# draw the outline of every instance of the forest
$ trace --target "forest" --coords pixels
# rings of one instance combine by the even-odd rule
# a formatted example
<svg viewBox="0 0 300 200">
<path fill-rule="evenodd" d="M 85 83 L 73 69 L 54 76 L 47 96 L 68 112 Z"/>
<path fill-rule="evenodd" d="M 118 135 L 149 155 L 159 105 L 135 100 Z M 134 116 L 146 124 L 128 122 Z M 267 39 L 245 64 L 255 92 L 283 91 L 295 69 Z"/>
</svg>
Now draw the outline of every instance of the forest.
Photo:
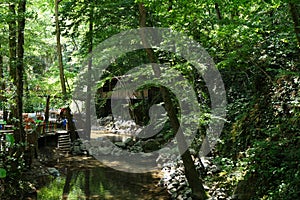
<svg viewBox="0 0 300 200">
<path fill-rule="evenodd" d="M 297 200 L 300 194 L 300 0 L 205 0 L 105 0 L 0 0 L 0 200 L 28 199 L 157 199 L 218 200 L 224 199 L 247 200 Z"/>
</svg>

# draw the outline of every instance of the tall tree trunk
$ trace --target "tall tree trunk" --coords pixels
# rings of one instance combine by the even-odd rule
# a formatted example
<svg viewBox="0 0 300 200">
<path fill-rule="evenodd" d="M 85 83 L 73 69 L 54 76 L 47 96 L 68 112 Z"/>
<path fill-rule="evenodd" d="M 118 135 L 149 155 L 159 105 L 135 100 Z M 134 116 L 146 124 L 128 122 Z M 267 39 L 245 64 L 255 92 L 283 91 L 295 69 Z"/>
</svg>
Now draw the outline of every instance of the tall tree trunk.
<svg viewBox="0 0 300 200">
<path fill-rule="evenodd" d="M 16 84 L 17 92 L 16 98 L 17 114 L 18 124 L 17 128 L 19 133 L 16 136 L 16 141 L 25 142 L 25 132 L 24 132 L 22 116 L 23 110 L 23 99 L 22 101 L 23 95 L 23 82 L 24 64 L 23 59 L 24 61 L 24 46 L 23 48 L 24 42 L 25 18 L 26 4 L 26 0 L 21 0 L 19 1 L 18 10 L 18 30 L 17 49 L 17 53 L 16 74 Z"/>
<path fill-rule="evenodd" d="M 63 63 L 62 56 L 62 52 L 61 41 L 60 39 L 61 35 L 59 21 L 58 14 L 59 16 L 59 2 L 62 0 L 55 0 L 55 16 L 56 32 L 57 48 L 59 71 L 60 69 L 60 79 L 63 97 L 64 102 L 65 104 L 67 103 L 68 95 L 67 95 L 65 79 Z M 68 128 L 70 132 L 70 137 L 72 141 L 73 141 L 78 138 L 78 134 L 77 134 L 75 129 L 75 125 L 73 121 L 73 118 L 71 114 L 71 110 L 68 105 L 66 108 L 66 115 L 68 122 Z"/>
<path fill-rule="evenodd" d="M 17 143 L 21 143 L 25 142 L 25 131 L 24 131 L 22 115 L 23 109 L 23 100 L 22 102 L 23 94 L 23 77 L 24 65 L 23 61 L 24 57 L 24 38 L 25 22 L 26 0 L 19 0 L 18 3 L 14 2 L 9 3 L 9 10 L 10 18 L 8 22 L 9 30 L 9 76 L 13 79 L 13 83 L 16 88 L 15 103 L 16 103 L 11 109 L 11 119 L 15 118 L 16 119 L 13 123 L 16 129 L 14 132 L 14 138 Z M 17 157 L 20 157 L 25 150 L 23 146 L 14 148 L 12 153 Z M 19 166 L 18 162 L 13 162 L 11 168 L 12 166 L 12 171 L 16 171 Z M 16 12 L 16 5 L 18 5 L 17 10 L 17 15 Z M 25 154 L 25 160 L 27 157 Z"/>
<path fill-rule="evenodd" d="M 3 102 L 4 100 L 4 88 L 5 90 L 4 79 L 3 81 L 4 77 L 3 73 L 4 71 L 3 56 L 1 52 L 0 53 L 0 102 Z M 0 41 L 0 51 L 2 47 L 1 42 Z M 3 109 L 3 104 L 2 107 Z"/>
<path fill-rule="evenodd" d="M 16 7 L 14 3 L 10 3 L 9 5 L 9 9 L 10 19 L 8 20 L 9 32 L 9 74 L 13 81 L 13 84 L 16 85 L 16 48 L 17 44 L 16 40 L 17 26 L 15 18 L 16 20 L 16 14 L 15 7 Z M 11 112 L 10 116 L 10 120 L 17 117 L 16 111 L 16 107 L 13 105 L 10 110 Z"/>
<path fill-rule="evenodd" d="M 63 95 L 64 100 L 66 100 L 67 96 L 65 80 L 63 64 L 62 53 L 61 39 L 61 35 L 59 21 L 58 14 L 59 16 L 59 8 L 58 8 L 60 0 L 55 0 L 55 13 L 56 31 L 57 48 L 58 64 L 58 65 L 60 73 L 60 77 L 61 87 Z"/>
<path fill-rule="evenodd" d="M 11 3 L 10 2 L 9 7 L 10 18 L 8 22 L 9 28 L 9 69 L 10 75 L 13 79 L 15 82 L 16 76 L 15 78 L 16 72 L 16 48 L 17 44 L 16 39 L 17 36 L 16 35 L 17 27 L 15 18 L 16 18 L 15 4 Z"/>
<path fill-rule="evenodd" d="M 161 86 L 160 89 L 168 116 L 173 130 L 176 135 L 176 139 L 178 144 L 178 148 L 185 168 L 185 174 L 189 184 L 192 190 L 193 198 L 201 200 L 208 199 L 204 189 L 202 181 L 197 170 L 196 169 L 189 150 L 188 150 L 184 135 L 181 128 L 180 129 L 180 124 L 177 117 L 176 109 L 173 105 L 172 101 L 171 96 L 167 88 Z M 146 10 L 143 4 L 141 3 L 139 4 L 140 22 L 140 27 L 146 27 Z M 151 63 L 156 63 L 157 59 L 152 49 L 148 48 L 144 48 L 147 53 Z M 160 77 L 161 73 L 160 68 L 156 65 L 151 65 L 154 72 L 155 76 Z M 147 40 L 143 31 L 140 32 L 144 46 L 149 46 Z"/>
<path fill-rule="evenodd" d="M 86 114 L 85 129 L 85 133 L 86 139 L 90 140 L 91 128 L 91 85 L 89 81 L 90 80 L 91 80 L 92 59 L 92 56 L 90 56 L 89 59 L 88 63 L 88 67 L 87 76 L 88 74 L 87 81 L 87 95 L 85 105 L 86 103 Z M 88 37 L 89 43 L 88 53 L 91 54 L 91 53 L 93 49 L 93 17 L 94 13 L 93 0 L 91 0 L 91 9 L 89 19 L 89 33 Z"/>
<path fill-rule="evenodd" d="M 5 121 L 7 121 L 7 114 L 6 107 L 4 102 L 6 102 L 5 95 L 4 96 L 5 92 L 4 94 L 5 89 L 4 72 L 5 71 L 4 68 L 3 56 L 1 52 L 0 53 L 0 81 L 1 79 L 0 84 L 0 102 L 2 102 L 3 119 Z M 0 50 L 1 48 L 1 42 L 0 44 Z"/>
<path fill-rule="evenodd" d="M 300 15 L 299 11 L 300 7 L 295 3 L 289 3 L 289 7 L 293 22 L 294 22 L 294 29 L 298 43 L 299 48 L 300 46 Z"/>
</svg>

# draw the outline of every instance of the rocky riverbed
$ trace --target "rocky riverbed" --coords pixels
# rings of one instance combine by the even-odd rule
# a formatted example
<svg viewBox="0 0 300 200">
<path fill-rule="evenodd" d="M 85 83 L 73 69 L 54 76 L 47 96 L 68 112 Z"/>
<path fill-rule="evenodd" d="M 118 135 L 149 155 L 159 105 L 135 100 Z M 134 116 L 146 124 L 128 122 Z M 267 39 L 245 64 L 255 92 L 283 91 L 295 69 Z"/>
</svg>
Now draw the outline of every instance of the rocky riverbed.
<svg viewBox="0 0 300 200">
<path fill-rule="evenodd" d="M 111 122 L 109 117 L 104 119 L 98 120 L 102 128 L 97 128 L 111 133 L 115 136 L 124 136 L 125 139 L 118 141 L 113 141 L 108 142 L 107 138 L 101 136 L 95 137 L 89 141 L 85 140 L 79 140 L 74 142 L 72 154 L 81 154 L 115 156 L 122 156 L 122 152 L 125 150 L 131 152 L 141 152 L 141 153 L 154 151 L 160 148 L 163 141 L 161 136 L 159 134 L 154 138 L 138 140 L 138 135 L 144 128 L 139 126 L 132 121 L 127 121 L 117 120 L 113 123 Z M 156 165 L 160 168 L 163 173 L 163 175 L 158 185 L 159 186 L 166 188 L 172 199 L 192 199 L 191 194 L 191 189 L 190 189 L 184 173 L 184 168 L 182 160 L 170 149 L 166 149 L 163 153 L 156 154 Z M 199 159 L 196 155 L 194 158 L 195 165 L 200 174 L 201 178 L 208 177 L 220 173 L 220 167 L 213 163 L 213 158 L 211 157 Z M 218 182 L 208 184 L 203 186 L 209 195 L 211 200 L 221 200 L 225 199 L 229 200 L 233 198 L 229 195 L 227 189 L 220 187 Z M 108 138 L 112 136 L 109 133 Z"/>
<path fill-rule="evenodd" d="M 160 139 L 162 139 L 159 135 L 155 138 L 139 140 L 138 135 L 143 128 L 130 121 L 118 121 L 112 124 L 108 117 L 107 119 L 102 119 L 102 126 L 96 127 L 92 127 L 94 131 L 91 140 L 87 140 L 79 139 L 72 143 L 71 155 L 67 155 L 55 149 L 50 149 L 44 148 L 38 159 L 34 161 L 31 169 L 27 171 L 27 176 L 32 180 L 28 189 L 29 193 L 33 194 L 38 189 L 54 178 L 60 175 L 59 169 L 55 163 L 60 163 L 64 165 L 62 161 L 69 157 L 79 156 L 86 157 L 94 156 L 121 157 L 124 151 L 145 154 L 144 156 L 147 161 L 147 154 L 144 152 L 151 152 L 161 148 L 161 143 Z M 162 172 L 159 181 L 156 186 L 159 188 L 164 188 L 169 194 L 171 199 L 192 200 L 191 191 L 185 176 L 183 163 L 179 155 L 173 152 L 174 149 L 163 148 L 165 150 L 152 155 L 155 159 L 155 168 Z M 193 154 L 195 165 L 200 174 L 200 178 L 204 179 L 204 187 L 207 193 L 210 197 L 209 200 L 221 200 L 225 199 L 229 200 L 234 198 L 227 194 L 233 194 L 226 189 L 222 187 L 219 181 L 206 181 L 211 177 L 217 176 L 221 171 L 220 167 L 213 162 L 213 157 L 200 158 Z M 130 163 L 132 160 L 126 158 Z"/>
<path fill-rule="evenodd" d="M 166 188 L 172 199 L 181 199 L 183 200 L 188 199 L 192 200 L 191 193 L 191 189 L 190 189 L 184 173 L 184 168 L 183 163 L 179 156 L 175 156 L 175 154 L 169 154 L 165 153 L 156 155 L 156 165 L 160 168 L 163 173 L 163 175 L 158 185 L 158 186 Z M 83 141 L 81 142 L 77 141 L 77 145 L 80 145 L 75 149 L 82 149 L 82 152 L 86 152 L 89 154 L 103 155 L 122 156 L 123 149 L 119 146 L 126 147 L 126 140 L 123 145 L 111 147 L 101 141 L 94 140 L 96 141 Z M 194 160 L 197 169 L 202 178 L 208 176 L 213 176 L 216 174 L 221 172 L 219 167 L 213 163 L 213 158 L 201 158 L 201 162 L 197 156 Z M 227 193 L 226 189 L 220 187 L 217 182 L 216 183 L 212 183 L 208 186 L 204 185 L 205 189 L 209 195 L 211 200 L 228 200 L 233 199 Z M 140 147 L 142 150 L 143 148 L 141 145 Z"/>
</svg>

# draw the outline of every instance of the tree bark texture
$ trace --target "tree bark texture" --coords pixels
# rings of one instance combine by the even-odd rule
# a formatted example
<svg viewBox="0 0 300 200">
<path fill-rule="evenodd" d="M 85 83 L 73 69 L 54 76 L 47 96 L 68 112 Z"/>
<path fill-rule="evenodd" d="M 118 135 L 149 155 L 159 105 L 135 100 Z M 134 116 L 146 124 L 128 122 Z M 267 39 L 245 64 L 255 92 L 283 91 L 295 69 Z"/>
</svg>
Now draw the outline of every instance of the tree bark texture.
<svg viewBox="0 0 300 200">
<path fill-rule="evenodd" d="M 58 18 L 59 12 L 59 0 L 55 0 L 55 15 L 56 33 L 57 50 L 58 62 L 58 66 L 60 73 L 60 79 L 63 96 L 64 100 L 66 100 L 66 93 L 67 95 L 66 88 L 64 72 L 62 56 L 61 38 L 60 28 L 59 21 L 59 16 Z"/>
<path fill-rule="evenodd" d="M 9 9 L 10 19 L 8 20 L 9 34 L 9 74 L 13 81 L 13 84 L 16 85 L 16 57 L 17 55 L 16 51 L 17 41 L 16 43 L 17 33 L 16 14 L 16 7 L 14 3 L 10 3 L 9 5 Z M 17 117 L 16 108 L 15 104 L 14 106 L 13 104 L 10 110 L 10 120 Z"/>
<path fill-rule="evenodd" d="M 177 117 L 176 109 L 173 105 L 172 101 L 171 96 L 167 88 L 160 86 L 160 92 L 162 95 L 166 110 L 173 130 L 176 135 L 176 139 L 178 146 L 179 152 L 183 161 L 185 169 L 185 175 L 192 190 L 193 198 L 201 200 L 207 199 L 207 198 L 202 182 L 196 169 L 189 150 L 188 150 L 183 131 L 180 127 L 180 124 Z M 146 10 L 143 4 L 141 3 L 139 4 L 140 20 L 140 27 L 146 27 Z M 145 48 L 146 53 L 147 52 L 149 59 L 151 63 L 156 63 L 158 59 L 156 57 L 153 50 L 150 48 Z M 155 65 L 151 65 L 154 72 L 155 76 L 160 77 L 161 71 L 159 67 Z M 149 47 L 148 42 L 144 32 L 140 31 L 141 37 L 144 46 Z"/>
<path fill-rule="evenodd" d="M 6 85 L 5 86 L 4 75 L 4 65 L 3 56 L 1 52 L 0 54 L 0 81 L 1 79 L 0 86 L 0 101 L 2 102 L 3 118 L 4 121 L 7 121 L 7 112 L 4 102 L 6 102 L 5 93 L 4 93 Z M 1 42 L 0 44 L 0 50 L 1 48 Z"/>
<path fill-rule="evenodd" d="M 17 44 L 16 40 L 17 36 L 17 26 L 15 18 L 16 18 L 15 4 L 11 3 L 9 4 L 9 8 L 10 20 L 8 21 L 9 31 L 9 71 L 10 75 L 15 82 L 16 79 L 16 48 Z"/>
<path fill-rule="evenodd" d="M 85 131 L 85 135 L 86 139 L 90 140 L 91 128 L 91 97 L 92 99 L 91 90 L 91 83 L 88 81 L 91 80 L 92 59 L 92 57 L 89 57 L 88 63 L 88 67 L 87 76 L 88 74 L 87 81 L 87 95 L 85 105 L 86 103 L 86 112 Z M 91 0 L 91 10 L 89 16 L 89 32 L 88 39 L 89 43 L 88 52 L 89 54 L 92 53 L 93 47 L 93 20 L 94 11 L 93 4 L 93 0 Z"/>
<path fill-rule="evenodd" d="M 15 141 L 25 142 L 25 134 L 23 126 L 23 121 L 22 117 L 23 111 L 23 82 L 24 64 L 23 59 L 24 61 L 24 40 L 25 22 L 26 2 L 26 0 L 21 0 L 19 1 L 18 10 L 18 26 L 17 30 L 18 34 L 17 43 L 17 53 L 16 74 L 16 85 L 17 91 L 16 100 L 17 112 L 18 126 L 17 126 L 19 134 L 15 139 L 17 140 Z"/>
</svg>

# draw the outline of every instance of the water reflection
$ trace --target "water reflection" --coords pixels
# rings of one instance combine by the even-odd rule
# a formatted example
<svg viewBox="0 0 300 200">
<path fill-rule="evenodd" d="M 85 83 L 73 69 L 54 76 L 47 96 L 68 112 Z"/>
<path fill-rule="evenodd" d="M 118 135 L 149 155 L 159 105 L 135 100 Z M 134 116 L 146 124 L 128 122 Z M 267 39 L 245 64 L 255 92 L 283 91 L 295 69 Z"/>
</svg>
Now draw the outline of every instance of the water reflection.
<svg viewBox="0 0 300 200">
<path fill-rule="evenodd" d="M 56 178 L 48 185 L 40 190 L 38 193 L 38 200 L 56 200 L 60 199 L 67 200 L 75 200 L 80 199 L 84 200 L 93 199 L 107 199 L 122 200 L 126 199 L 130 200 L 141 199 L 158 199 L 156 200 L 168 199 L 168 196 L 162 188 L 156 187 L 159 180 L 157 172 L 140 174 L 136 173 L 127 173 L 103 166 L 100 162 L 90 157 L 70 157 L 59 161 L 55 166 L 60 171 L 61 176 Z"/>
</svg>

